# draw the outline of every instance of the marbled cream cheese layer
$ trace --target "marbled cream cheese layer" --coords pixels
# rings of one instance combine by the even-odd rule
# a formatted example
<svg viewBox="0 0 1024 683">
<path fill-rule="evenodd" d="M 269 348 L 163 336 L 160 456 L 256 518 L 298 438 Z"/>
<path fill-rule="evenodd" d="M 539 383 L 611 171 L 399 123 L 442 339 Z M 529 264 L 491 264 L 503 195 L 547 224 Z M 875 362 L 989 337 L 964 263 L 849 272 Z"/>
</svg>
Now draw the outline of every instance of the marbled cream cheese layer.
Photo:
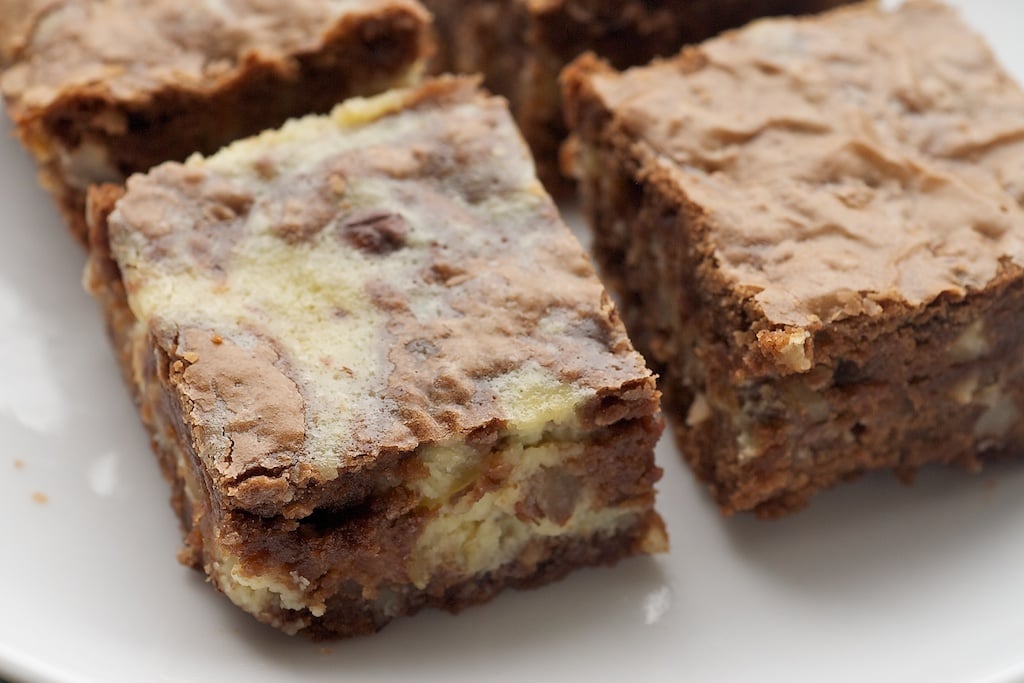
<svg viewBox="0 0 1024 683">
<path fill-rule="evenodd" d="M 643 361 L 632 349 L 585 254 L 557 216 L 557 210 L 535 180 L 532 164 L 502 101 L 477 94 L 472 82 L 452 79 L 341 106 L 329 116 L 306 118 L 230 147 L 209 158 L 194 157 L 185 164 L 166 164 L 133 179 L 109 220 L 112 251 L 120 265 L 132 312 L 174 360 L 189 425 L 208 468 L 226 483 L 271 476 L 284 483 L 274 502 L 285 505 L 298 488 L 334 478 L 341 469 L 364 467 L 378 456 L 459 438 L 497 424 L 521 443 L 531 443 L 550 423 L 577 425 L 577 414 L 602 393 L 650 379 Z"/>
<path fill-rule="evenodd" d="M 991 282 L 1005 259 L 1024 266 L 1024 94 L 996 62 L 986 45 L 946 6 L 926 0 L 912 0 L 892 13 L 871 2 L 817 18 L 764 20 L 710 41 L 680 58 L 625 72 L 596 74 L 594 85 L 628 134 L 639 136 L 692 201 L 708 213 L 720 270 L 739 287 L 751 292 L 770 323 L 810 327 L 850 316 L 880 314 L 886 301 L 917 306 L 945 293 L 960 295 Z"/>
</svg>

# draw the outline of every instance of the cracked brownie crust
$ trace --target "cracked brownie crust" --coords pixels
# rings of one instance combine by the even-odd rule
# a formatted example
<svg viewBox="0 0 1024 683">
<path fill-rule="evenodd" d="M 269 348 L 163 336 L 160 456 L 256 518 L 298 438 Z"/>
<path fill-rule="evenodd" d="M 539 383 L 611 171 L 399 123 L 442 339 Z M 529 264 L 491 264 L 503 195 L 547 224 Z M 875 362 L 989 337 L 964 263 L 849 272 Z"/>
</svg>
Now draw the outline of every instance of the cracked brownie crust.
<svg viewBox="0 0 1024 683">
<path fill-rule="evenodd" d="M 892 14 L 870 4 L 804 20 L 765 20 L 657 64 L 620 73 L 590 57 L 574 64 L 566 79 L 566 98 L 579 142 L 576 160 L 586 211 L 596 230 L 595 251 L 610 283 L 623 294 L 624 316 L 639 348 L 663 374 L 681 449 L 726 512 L 752 510 L 769 517 L 801 508 L 815 491 L 867 470 L 890 467 L 907 476 L 926 462 L 957 463 L 976 470 L 984 457 L 1021 453 L 1024 355 L 1024 197 L 1021 193 L 1024 94 L 996 63 L 987 47 L 944 5 L 919 0 Z"/>
<path fill-rule="evenodd" d="M 502 101 L 479 94 L 469 80 L 448 79 L 343 105 L 326 117 L 309 117 L 185 164 L 164 164 L 118 188 L 106 185 L 90 194 L 91 256 L 86 280 L 105 312 L 122 363 L 167 476 L 187 535 L 182 560 L 201 568 L 240 607 L 287 632 L 344 635 L 367 632 L 427 604 L 453 610 L 487 599 L 504 586 L 536 585 L 586 564 L 609 563 L 629 554 L 665 550 L 665 531 L 653 508 L 653 447 L 662 429 L 653 377 L 631 345 L 587 258 L 532 173 L 532 165 Z"/>
<path fill-rule="evenodd" d="M 413 0 L 306 0 L 272 4 L 255 0 L 183 3 L 167 0 L 0 0 L 0 89 L 19 136 L 41 167 L 40 182 L 55 196 L 76 237 L 85 240 L 84 200 L 88 184 L 117 181 L 167 160 L 182 160 L 193 152 L 212 153 L 230 141 L 279 125 L 289 117 L 328 110 L 344 97 L 375 93 L 410 80 L 420 69 L 429 51 L 429 15 Z"/>
<path fill-rule="evenodd" d="M 488 88 L 509 98 L 515 117 L 536 157 L 541 179 L 550 190 L 568 189 L 558 167 L 558 150 L 567 133 L 563 117 L 557 77 L 563 67 L 586 50 L 594 51 L 619 68 L 645 63 L 656 56 L 673 54 L 685 44 L 692 44 L 761 16 L 822 11 L 850 0 L 424 0 L 424 4 L 435 14 L 439 35 L 439 67 L 467 73 L 482 72 Z"/>
</svg>

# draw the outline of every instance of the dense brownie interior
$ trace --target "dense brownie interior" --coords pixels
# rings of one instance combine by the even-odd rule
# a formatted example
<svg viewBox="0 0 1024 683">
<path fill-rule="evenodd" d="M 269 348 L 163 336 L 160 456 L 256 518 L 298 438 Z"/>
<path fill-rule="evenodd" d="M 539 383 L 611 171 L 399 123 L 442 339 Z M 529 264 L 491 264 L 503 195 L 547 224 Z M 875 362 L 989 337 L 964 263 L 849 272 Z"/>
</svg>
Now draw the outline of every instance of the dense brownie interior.
<svg viewBox="0 0 1024 683">
<path fill-rule="evenodd" d="M 204 571 L 240 607 L 284 631 L 344 635 L 366 632 L 426 605 L 455 609 L 490 598 L 502 585 L 531 585 L 560 576 L 574 567 L 665 548 L 664 527 L 651 506 L 658 477 L 652 451 L 662 429 L 653 377 L 630 343 L 588 260 L 537 181 L 503 102 L 478 93 L 470 80 L 448 79 L 343 105 L 327 117 L 311 117 L 186 164 L 164 164 L 120 188 L 107 185 L 90 193 L 91 259 L 86 282 L 102 304 L 123 367 L 173 492 L 187 541 L 181 560 Z"/>
<path fill-rule="evenodd" d="M 393 3 L 382 2 L 378 8 L 343 14 L 332 24 L 316 27 L 323 33 L 296 40 L 293 51 L 270 44 L 247 48 L 245 54 L 206 54 L 214 48 L 187 45 L 169 56 L 169 70 L 179 58 L 184 74 L 179 82 L 162 76 L 148 79 L 146 69 L 159 73 L 159 65 L 149 66 L 149 56 L 138 55 L 138 65 L 111 66 L 112 55 L 92 54 L 89 47 L 63 54 L 57 38 L 23 47 L 2 81 L 8 108 L 17 125 L 17 132 L 42 168 L 41 182 L 55 195 L 76 236 L 85 240 L 84 205 L 86 188 L 91 183 L 114 182 L 168 160 L 182 160 L 193 153 L 210 154 L 229 142 L 279 125 L 287 119 L 311 113 L 322 113 L 349 96 L 375 93 L 409 81 L 416 74 L 429 50 L 427 19 L 421 8 L 404 1 Z M 126 27 L 110 29 L 117 41 L 120 31 L 131 30 L 131 20 L 159 22 L 161 16 L 156 6 L 124 9 Z M 95 62 L 94 69 L 109 76 L 91 82 L 76 74 L 84 65 L 68 64 L 66 83 L 59 65 L 44 62 L 64 58 Z M 75 31 L 82 30 L 72 15 L 50 32 L 64 31 L 69 45 L 78 45 Z M 190 75 L 196 61 L 202 64 L 200 76 Z M 218 50 L 230 50 L 232 33 Z M 246 24 L 239 18 L 236 30 L 244 33 Z"/>
<path fill-rule="evenodd" d="M 1024 219 L 1016 171 L 1020 166 L 1020 125 L 1024 96 L 984 46 L 944 5 L 914 1 L 892 15 L 874 6 L 861 6 L 806 20 L 766 20 L 666 61 L 620 74 L 593 58 L 580 59 L 565 80 L 570 113 L 578 138 L 576 162 L 585 210 L 595 228 L 595 251 L 609 282 L 622 294 L 624 315 L 634 340 L 663 376 L 681 450 L 726 512 L 750 510 L 769 517 L 801 508 L 815 491 L 870 469 L 892 468 L 907 476 L 925 462 L 957 463 L 974 470 L 985 457 L 1020 453 L 1024 399 L 1018 382 L 1024 365 L 1024 254 L 1018 228 Z M 893 75 L 892 63 L 910 64 L 907 79 Z"/>
</svg>

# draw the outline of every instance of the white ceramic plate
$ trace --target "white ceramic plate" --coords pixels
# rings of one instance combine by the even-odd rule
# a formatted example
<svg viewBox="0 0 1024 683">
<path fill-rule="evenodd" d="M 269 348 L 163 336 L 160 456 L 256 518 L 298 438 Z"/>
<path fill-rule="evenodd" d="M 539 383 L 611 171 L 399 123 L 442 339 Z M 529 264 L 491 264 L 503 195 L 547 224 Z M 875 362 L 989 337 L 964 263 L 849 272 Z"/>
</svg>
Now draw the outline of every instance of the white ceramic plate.
<svg viewBox="0 0 1024 683">
<path fill-rule="evenodd" d="M 910 489 L 881 474 L 819 496 L 809 510 L 778 522 L 720 518 L 666 438 L 657 453 L 665 472 L 659 506 L 669 525 L 674 549 L 667 557 L 627 560 L 614 569 L 585 570 L 543 590 L 510 593 L 456 617 L 434 611 L 396 622 L 376 636 L 327 645 L 288 638 L 255 623 L 173 558 L 180 541 L 165 487 L 111 356 L 95 307 L 78 284 L 83 255 L 68 236 L 49 200 L 34 184 L 32 165 L 7 135 L 0 142 L 0 477 L 0 675 L 20 683 L 177 683 L 301 681 L 730 681 L 1024 681 L 1024 479 L 1024 465 L 1004 463 L 975 478 L 956 471 L 927 470 Z M 1024 25 L 1024 1 L 963 0 L 969 19 L 987 34 L 1018 77 L 1024 76 L 1024 48 L 1016 36 Z"/>
</svg>

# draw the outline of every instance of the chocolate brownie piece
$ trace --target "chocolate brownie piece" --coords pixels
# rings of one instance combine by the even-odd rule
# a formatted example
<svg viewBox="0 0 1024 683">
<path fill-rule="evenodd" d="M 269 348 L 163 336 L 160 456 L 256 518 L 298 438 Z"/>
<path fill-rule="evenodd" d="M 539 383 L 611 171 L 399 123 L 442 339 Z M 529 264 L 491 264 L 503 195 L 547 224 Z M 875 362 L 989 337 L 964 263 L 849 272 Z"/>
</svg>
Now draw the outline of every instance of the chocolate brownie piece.
<svg viewBox="0 0 1024 683">
<path fill-rule="evenodd" d="M 577 135 L 576 164 L 599 263 L 623 298 L 624 318 L 638 346 L 662 373 L 680 448 L 725 512 L 751 510 L 768 517 L 803 507 L 813 492 L 865 471 L 889 467 L 908 475 L 924 463 L 956 463 L 975 470 L 985 456 L 1020 454 L 1024 440 L 1024 275 L 1024 93 L 998 65 L 986 45 L 945 5 L 919 0 L 891 13 L 872 3 L 813 18 L 764 20 L 666 60 L 620 73 L 593 58 L 581 58 L 566 74 L 567 107 Z"/>
<path fill-rule="evenodd" d="M 107 317 L 121 361 L 168 479 L 186 532 L 185 562 L 205 570 L 213 583 L 240 607 L 282 630 L 324 636 L 364 633 L 427 605 L 453 610 L 488 599 L 505 586 L 531 586 L 558 578 L 574 568 L 667 548 L 664 528 L 654 509 L 654 446 L 663 428 L 654 378 L 631 343 L 591 264 L 542 188 L 503 100 L 483 95 L 469 79 L 442 79 L 411 89 L 345 103 L 328 116 L 306 118 L 183 164 L 167 163 L 118 186 L 95 187 L 90 196 L 91 257 L 86 279 Z"/>
<path fill-rule="evenodd" d="M 115 181 L 168 160 L 182 160 L 193 152 L 212 153 L 230 141 L 283 123 L 287 118 L 327 110 L 345 97 L 375 93 L 409 80 L 421 70 L 430 46 L 428 14 L 415 0 L 302 0 L 278 3 L 256 1 L 182 3 L 171 0 L 17 0 L 0 3 L 0 88 L 20 138 L 40 165 L 40 183 L 54 194 L 76 237 L 85 239 L 84 203 L 86 188 L 92 183 Z"/>
<path fill-rule="evenodd" d="M 656 56 L 674 54 L 682 45 L 698 42 L 728 28 L 735 27 L 760 16 L 822 11 L 850 0 L 422 0 L 435 15 L 440 37 L 439 67 L 457 71 L 484 73 L 487 87 L 509 98 L 516 118 L 537 159 L 540 176 L 550 190 L 565 190 L 566 183 L 558 168 L 558 149 L 566 135 L 558 86 L 559 71 L 575 57 L 588 50 L 596 51 L 619 68 L 645 63 Z"/>
</svg>

